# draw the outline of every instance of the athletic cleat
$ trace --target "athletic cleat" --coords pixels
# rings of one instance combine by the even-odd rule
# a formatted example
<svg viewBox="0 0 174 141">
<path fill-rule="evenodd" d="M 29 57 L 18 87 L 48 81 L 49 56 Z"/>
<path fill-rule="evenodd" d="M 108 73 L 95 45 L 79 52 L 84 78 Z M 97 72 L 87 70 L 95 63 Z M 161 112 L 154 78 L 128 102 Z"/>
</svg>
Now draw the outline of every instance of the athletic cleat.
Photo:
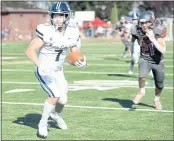
<svg viewBox="0 0 174 141">
<path fill-rule="evenodd" d="M 66 124 L 62 118 L 62 117 L 57 114 L 50 113 L 50 117 L 57 122 L 57 126 L 61 129 L 67 129 L 67 125 Z"/>
<path fill-rule="evenodd" d="M 155 109 L 160 110 L 162 110 L 162 106 L 160 102 L 161 101 L 154 101 L 154 105 Z"/>
<path fill-rule="evenodd" d="M 41 120 L 39 123 L 37 132 L 37 136 L 42 138 L 46 138 L 48 135 L 48 126 L 47 121 Z"/>
<path fill-rule="evenodd" d="M 126 55 L 123 55 L 123 59 L 127 58 L 126 57 Z"/>
<path fill-rule="evenodd" d="M 131 74 L 129 75 L 133 74 L 133 71 L 129 70 L 128 73 L 129 74 Z"/>
<path fill-rule="evenodd" d="M 144 95 L 143 93 L 138 92 L 134 98 L 133 100 L 134 104 L 138 104 L 139 103 L 141 99 Z"/>
</svg>

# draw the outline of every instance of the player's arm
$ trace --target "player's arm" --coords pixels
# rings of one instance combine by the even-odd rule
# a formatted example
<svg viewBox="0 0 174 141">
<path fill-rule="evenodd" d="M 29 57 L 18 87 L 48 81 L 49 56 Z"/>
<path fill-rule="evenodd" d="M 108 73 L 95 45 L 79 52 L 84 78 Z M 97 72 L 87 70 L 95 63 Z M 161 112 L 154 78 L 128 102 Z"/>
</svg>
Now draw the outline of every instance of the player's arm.
<svg viewBox="0 0 174 141">
<path fill-rule="evenodd" d="M 162 37 L 156 39 L 152 30 L 148 30 L 146 34 L 149 38 L 149 39 L 154 45 L 157 49 L 159 51 L 162 53 L 165 53 L 166 49 L 165 39 L 163 35 Z"/>
<path fill-rule="evenodd" d="M 80 48 L 76 46 L 74 46 L 70 48 L 70 51 L 73 52 L 80 52 Z"/>
<path fill-rule="evenodd" d="M 75 44 L 70 47 L 70 51 L 73 52 L 80 52 L 81 46 L 81 41 L 80 34 L 77 39 L 73 39 L 77 42 Z"/>
<path fill-rule="evenodd" d="M 38 37 L 36 37 L 30 44 L 27 49 L 25 53 L 26 53 L 26 54 L 36 66 L 39 66 L 40 65 L 40 61 L 38 59 L 37 54 L 37 50 L 43 46 L 44 42 Z"/>
<path fill-rule="evenodd" d="M 125 30 L 123 34 L 123 38 L 126 42 L 128 40 L 130 32 L 129 34 L 129 32 Z"/>
<path fill-rule="evenodd" d="M 165 53 L 166 49 L 165 39 L 163 38 L 158 38 L 157 40 L 153 40 L 155 41 L 153 42 L 155 46 L 161 53 Z"/>
<path fill-rule="evenodd" d="M 77 45 L 70 48 L 70 51 L 73 52 L 80 52 L 81 46 L 81 42 L 80 37 L 79 37 Z M 73 64 L 78 67 L 85 68 L 87 65 L 85 54 L 83 59 L 85 60 L 83 62 L 80 60 L 77 61 Z"/>
</svg>

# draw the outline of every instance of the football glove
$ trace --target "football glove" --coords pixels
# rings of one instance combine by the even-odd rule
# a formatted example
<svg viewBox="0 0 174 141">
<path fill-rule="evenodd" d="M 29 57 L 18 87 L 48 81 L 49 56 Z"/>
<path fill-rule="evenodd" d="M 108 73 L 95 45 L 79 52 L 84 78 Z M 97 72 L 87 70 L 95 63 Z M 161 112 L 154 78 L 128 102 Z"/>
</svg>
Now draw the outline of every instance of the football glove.
<svg viewBox="0 0 174 141">
<path fill-rule="evenodd" d="M 74 63 L 74 65 L 81 68 L 85 68 L 87 65 L 86 61 L 86 57 L 84 55 L 84 61 L 79 60 Z"/>
</svg>

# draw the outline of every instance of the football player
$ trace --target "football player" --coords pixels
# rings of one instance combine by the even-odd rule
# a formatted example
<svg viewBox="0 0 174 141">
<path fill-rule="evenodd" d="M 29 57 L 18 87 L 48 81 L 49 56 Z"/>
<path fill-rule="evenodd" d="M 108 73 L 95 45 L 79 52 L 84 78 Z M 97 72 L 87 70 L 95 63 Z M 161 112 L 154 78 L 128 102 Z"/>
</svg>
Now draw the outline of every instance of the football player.
<svg viewBox="0 0 174 141">
<path fill-rule="evenodd" d="M 123 16 L 122 15 L 118 24 L 117 24 L 115 29 L 117 33 L 119 30 L 119 32 L 121 39 L 121 40 L 125 47 L 123 53 L 123 58 L 126 58 L 126 54 L 127 52 L 130 56 L 130 43 L 131 45 L 130 39 L 130 35 L 129 37 L 130 33 L 130 29 L 131 25 L 128 23 L 126 18 L 128 17 Z"/>
<path fill-rule="evenodd" d="M 42 137 L 47 137 L 48 133 L 47 127 L 49 125 L 47 124 L 49 116 L 56 121 L 58 127 L 62 129 L 67 129 L 67 126 L 62 117 L 62 111 L 64 106 L 67 102 L 68 84 L 64 76 L 63 69 L 63 65 L 67 54 L 68 54 L 69 50 L 73 52 L 80 52 L 81 42 L 80 37 L 79 30 L 74 22 L 69 22 L 71 17 L 71 10 L 69 6 L 66 2 L 57 2 L 52 5 L 49 12 L 50 19 L 50 23 L 42 24 L 38 24 L 36 31 L 37 36 L 31 43 L 27 49 L 26 52 L 27 55 L 36 66 L 35 74 L 40 83 L 41 87 L 48 93 L 48 97 L 45 101 L 43 108 L 42 116 L 40 121 L 38 125 L 38 130 L 37 134 Z M 75 65 L 82 68 L 86 67 L 86 61 L 85 57 L 83 62 L 79 60 L 73 65 Z M 38 55 L 36 54 L 38 49 Z"/>
<path fill-rule="evenodd" d="M 123 43 L 125 46 L 125 48 L 123 52 L 123 58 L 126 58 L 126 53 L 130 54 L 128 55 L 131 56 L 131 49 L 132 45 L 131 38 L 131 29 L 132 25 L 130 19 L 126 18 L 125 21 L 124 28 L 122 28 L 121 39 Z"/>
<path fill-rule="evenodd" d="M 139 60 L 140 52 L 140 47 L 136 39 L 135 41 L 132 45 L 131 50 L 131 62 L 128 73 L 131 74 L 133 73 L 134 66 L 135 62 L 137 64 Z M 138 24 L 139 13 L 135 12 L 133 12 L 131 16 L 132 21 L 131 34 L 135 34 L 133 33 L 136 32 L 136 27 Z"/>
<path fill-rule="evenodd" d="M 134 98 L 133 101 L 136 104 L 138 104 L 143 96 L 145 95 L 145 82 L 148 74 L 150 70 L 152 70 L 154 78 L 155 85 L 154 106 L 154 107 L 159 110 L 163 108 L 162 107 L 160 101 L 160 96 L 164 86 L 164 61 L 163 52 L 164 54 L 166 50 L 165 39 L 167 29 L 161 25 L 159 25 L 155 26 L 155 17 L 153 12 L 151 11 L 145 11 L 140 14 L 139 21 L 139 26 L 136 26 L 136 32 L 133 34 L 132 41 L 133 42 L 137 39 L 141 49 L 140 50 L 139 71 L 139 91 Z"/>
<path fill-rule="evenodd" d="M 133 73 L 134 65 L 135 63 L 136 65 L 139 61 L 140 55 L 140 46 L 137 41 L 137 38 L 132 45 L 131 50 L 131 61 L 128 73 L 131 74 Z M 140 13 L 134 12 L 132 14 L 132 21 L 131 34 L 134 34 L 136 31 L 136 26 L 138 26 L 138 22 L 139 14 Z M 151 69 L 150 71 L 150 74 L 153 79 L 153 74 Z"/>
</svg>

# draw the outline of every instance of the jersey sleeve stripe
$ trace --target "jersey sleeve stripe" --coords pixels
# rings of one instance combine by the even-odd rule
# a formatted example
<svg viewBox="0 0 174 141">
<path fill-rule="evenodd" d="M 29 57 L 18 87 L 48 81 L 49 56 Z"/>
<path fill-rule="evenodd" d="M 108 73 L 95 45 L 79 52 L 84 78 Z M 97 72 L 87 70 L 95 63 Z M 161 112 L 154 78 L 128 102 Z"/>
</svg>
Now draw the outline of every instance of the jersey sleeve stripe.
<svg viewBox="0 0 174 141">
<path fill-rule="evenodd" d="M 41 36 L 36 32 L 37 36 L 42 40 L 43 40 L 43 37 Z"/>
<path fill-rule="evenodd" d="M 36 29 L 36 33 L 39 38 L 43 40 L 43 34 Z"/>
<path fill-rule="evenodd" d="M 42 33 L 36 29 L 36 33 L 39 33 L 42 37 L 43 35 L 43 33 Z"/>
</svg>

